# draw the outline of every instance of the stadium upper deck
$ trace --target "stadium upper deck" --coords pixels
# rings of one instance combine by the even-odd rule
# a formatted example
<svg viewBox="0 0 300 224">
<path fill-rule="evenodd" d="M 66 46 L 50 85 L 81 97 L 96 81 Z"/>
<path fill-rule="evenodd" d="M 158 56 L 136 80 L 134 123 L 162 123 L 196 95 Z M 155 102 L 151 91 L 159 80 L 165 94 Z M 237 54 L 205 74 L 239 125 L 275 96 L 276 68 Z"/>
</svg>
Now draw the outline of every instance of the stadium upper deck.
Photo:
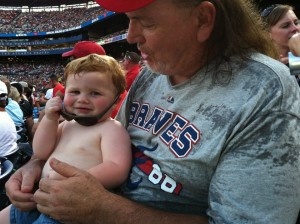
<svg viewBox="0 0 300 224">
<path fill-rule="evenodd" d="M 94 1 L 88 0 L 1 0 L 0 5 L 3 6 L 12 6 L 19 7 L 23 6 L 36 7 L 53 6 L 66 5 L 79 4 L 92 2 Z"/>
</svg>

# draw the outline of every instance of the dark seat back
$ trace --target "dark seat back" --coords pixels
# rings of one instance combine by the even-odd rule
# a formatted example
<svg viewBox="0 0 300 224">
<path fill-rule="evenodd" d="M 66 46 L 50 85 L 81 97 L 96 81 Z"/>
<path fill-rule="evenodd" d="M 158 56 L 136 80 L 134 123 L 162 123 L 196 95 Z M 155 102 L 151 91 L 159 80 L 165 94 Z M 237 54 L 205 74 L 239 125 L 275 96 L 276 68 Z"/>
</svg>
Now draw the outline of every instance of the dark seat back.
<svg viewBox="0 0 300 224">
<path fill-rule="evenodd" d="M 13 164 L 10 160 L 4 159 L 2 159 L 1 163 L 1 167 L 0 184 L 0 192 L 2 192 L 4 188 L 5 184 L 13 170 Z"/>
</svg>

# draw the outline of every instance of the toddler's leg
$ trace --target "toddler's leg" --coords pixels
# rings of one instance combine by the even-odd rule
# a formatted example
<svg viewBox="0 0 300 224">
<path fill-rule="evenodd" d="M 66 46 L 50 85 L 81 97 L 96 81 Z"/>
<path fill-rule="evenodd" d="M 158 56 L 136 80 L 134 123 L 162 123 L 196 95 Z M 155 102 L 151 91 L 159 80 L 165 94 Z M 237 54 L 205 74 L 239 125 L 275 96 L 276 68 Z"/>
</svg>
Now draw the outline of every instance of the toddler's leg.
<svg viewBox="0 0 300 224">
<path fill-rule="evenodd" d="M 0 212 L 0 216 L 1 224 L 10 224 L 10 213 L 11 205 L 8 206 L 2 210 Z"/>
<path fill-rule="evenodd" d="M 3 224 L 31 224 L 36 220 L 37 220 L 40 215 L 40 213 L 35 209 L 31 211 L 23 212 L 19 210 L 14 206 L 13 205 L 9 205 L 9 206 L 0 211 L 0 223 Z"/>
</svg>

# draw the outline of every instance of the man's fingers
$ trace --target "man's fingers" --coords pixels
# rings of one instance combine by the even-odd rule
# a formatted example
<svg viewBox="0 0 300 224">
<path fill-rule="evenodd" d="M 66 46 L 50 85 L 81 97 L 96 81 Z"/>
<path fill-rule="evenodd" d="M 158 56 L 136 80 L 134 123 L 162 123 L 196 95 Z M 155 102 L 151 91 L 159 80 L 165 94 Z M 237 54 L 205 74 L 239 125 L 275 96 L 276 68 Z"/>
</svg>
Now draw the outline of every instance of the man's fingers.
<svg viewBox="0 0 300 224">
<path fill-rule="evenodd" d="M 52 206 L 49 206 L 50 201 L 48 200 L 50 196 L 50 194 L 46 193 L 43 188 L 43 190 L 37 190 L 34 195 L 35 199 L 37 203 L 36 208 L 42 213 L 46 215 L 49 215 L 50 207 Z"/>
<path fill-rule="evenodd" d="M 15 205 L 15 207 L 16 207 L 23 211 L 28 211 L 34 209 L 36 206 L 36 204 L 33 197 L 33 194 L 29 193 L 25 194 L 20 192 L 21 193 L 17 192 L 12 196 L 14 197 L 10 197 L 10 199 L 11 203 Z"/>
<path fill-rule="evenodd" d="M 70 165 L 66 163 L 60 161 L 54 158 L 53 157 L 50 161 L 50 164 L 51 168 L 59 174 L 67 178 L 70 177 L 77 176 L 79 170 L 73 166 Z"/>
<path fill-rule="evenodd" d="M 34 202 L 22 202 L 22 203 L 18 201 L 14 202 L 13 201 L 14 206 L 18 208 L 19 210 L 24 211 L 30 211 L 36 208 L 36 203 Z"/>
<path fill-rule="evenodd" d="M 36 177 L 31 174 L 27 173 L 23 175 L 23 180 L 21 186 L 21 191 L 24 193 L 33 193 L 35 178 Z"/>
</svg>

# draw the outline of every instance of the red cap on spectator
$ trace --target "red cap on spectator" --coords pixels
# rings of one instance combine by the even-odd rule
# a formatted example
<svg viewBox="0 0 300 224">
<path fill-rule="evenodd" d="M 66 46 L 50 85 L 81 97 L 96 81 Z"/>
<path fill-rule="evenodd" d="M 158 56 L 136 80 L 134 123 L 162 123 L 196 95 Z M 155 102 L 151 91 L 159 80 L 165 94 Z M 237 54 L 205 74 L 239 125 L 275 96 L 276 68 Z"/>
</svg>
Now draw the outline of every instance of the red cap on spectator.
<svg viewBox="0 0 300 224">
<path fill-rule="evenodd" d="M 104 8 L 111 11 L 116 12 L 128 12 L 136 10 L 145 6 L 155 1 L 156 0 L 96 0 L 97 3 Z"/>
<path fill-rule="evenodd" d="M 71 51 L 66 52 L 62 54 L 62 57 L 67 57 L 72 56 L 76 58 L 80 58 L 88 55 L 93 53 L 101 55 L 106 55 L 106 53 L 103 47 L 100 45 L 92 41 L 81 41 L 77 43 L 76 43 L 74 47 Z"/>
</svg>

